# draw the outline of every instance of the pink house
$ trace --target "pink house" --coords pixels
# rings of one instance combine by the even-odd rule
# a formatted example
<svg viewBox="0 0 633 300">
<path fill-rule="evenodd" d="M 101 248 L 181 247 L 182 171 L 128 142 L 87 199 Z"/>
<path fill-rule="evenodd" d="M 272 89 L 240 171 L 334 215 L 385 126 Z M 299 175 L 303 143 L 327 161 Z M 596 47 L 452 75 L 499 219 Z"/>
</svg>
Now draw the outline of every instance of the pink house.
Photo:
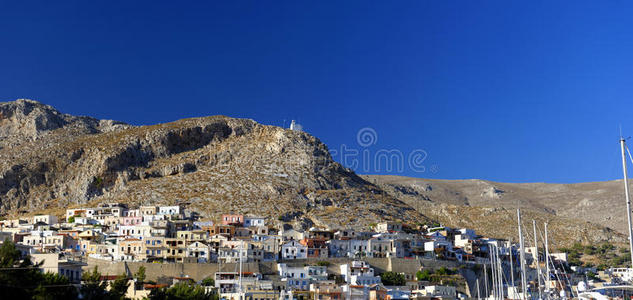
<svg viewBox="0 0 633 300">
<path fill-rule="evenodd" d="M 225 225 L 242 225 L 244 221 L 244 217 L 243 215 L 233 214 L 225 214 L 223 215 L 222 216 L 222 224 Z"/>
</svg>

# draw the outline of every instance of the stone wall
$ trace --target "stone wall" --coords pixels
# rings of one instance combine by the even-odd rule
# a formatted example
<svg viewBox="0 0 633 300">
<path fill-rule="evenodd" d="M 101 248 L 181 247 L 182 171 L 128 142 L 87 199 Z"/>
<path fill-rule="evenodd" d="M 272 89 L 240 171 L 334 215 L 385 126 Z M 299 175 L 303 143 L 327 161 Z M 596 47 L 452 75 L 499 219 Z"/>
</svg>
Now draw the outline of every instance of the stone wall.
<svg viewBox="0 0 633 300">
<path fill-rule="evenodd" d="M 84 271 L 91 270 L 97 265 L 99 272 L 104 275 L 134 274 L 140 266 L 146 267 L 146 274 L 147 280 L 155 280 L 159 277 L 165 276 L 172 277 L 190 277 L 197 281 L 201 280 L 207 277 L 212 276 L 218 271 L 220 266 L 216 264 L 180 263 L 155 263 L 133 262 L 112 262 L 89 258 L 88 265 L 84 267 Z M 260 263 L 244 263 L 242 267 L 244 272 L 260 272 Z M 238 271 L 240 266 L 236 264 L 221 264 L 221 271 Z M 265 266 L 267 263 L 261 263 Z"/>
<path fill-rule="evenodd" d="M 83 270 L 92 270 L 96 265 L 102 275 L 134 274 L 140 266 L 145 266 L 147 279 L 154 280 L 159 277 L 164 276 L 181 277 L 188 276 L 196 280 L 200 280 L 212 275 L 219 270 L 220 265 L 213 263 L 155 263 L 133 262 L 113 262 L 90 258 L 87 260 L 88 265 Z M 421 268 L 430 268 L 435 269 L 443 266 L 449 268 L 456 268 L 460 266 L 459 262 L 441 261 L 422 259 L 382 258 L 364 258 L 375 270 L 377 274 L 389 271 L 414 275 Z M 340 265 L 350 262 L 354 259 L 346 258 L 328 258 L 324 259 L 290 260 L 282 262 L 290 266 L 295 266 L 314 265 L 320 261 L 326 261 L 330 263 L 328 267 L 328 272 L 336 275 L 340 275 Z M 276 262 L 243 263 L 243 271 L 248 272 L 258 272 L 267 275 L 277 274 Z M 239 264 L 221 264 L 222 271 L 239 271 Z"/>
</svg>

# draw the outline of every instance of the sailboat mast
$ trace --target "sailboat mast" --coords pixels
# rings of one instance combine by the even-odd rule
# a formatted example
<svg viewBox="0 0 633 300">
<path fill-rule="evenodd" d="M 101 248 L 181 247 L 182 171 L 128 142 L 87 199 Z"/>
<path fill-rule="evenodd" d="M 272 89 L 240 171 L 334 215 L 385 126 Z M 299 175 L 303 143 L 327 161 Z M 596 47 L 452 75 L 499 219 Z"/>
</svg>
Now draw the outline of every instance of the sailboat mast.
<svg viewBox="0 0 633 300">
<path fill-rule="evenodd" d="M 623 178 L 625 193 L 627 212 L 628 227 L 629 239 L 629 248 L 631 256 L 631 266 L 633 269 L 633 234 L 631 212 L 631 203 L 629 193 L 628 181 L 626 160 L 625 153 L 625 138 L 620 139 L 622 161 L 623 173 Z"/>
<path fill-rule="evenodd" d="M 525 261 L 524 242 L 522 232 L 521 220 L 521 216 L 520 209 L 517 209 L 518 223 L 518 228 L 520 247 L 520 259 L 521 277 L 522 287 L 523 297 L 527 297 L 527 285 L 526 278 Z"/>
<path fill-rule="evenodd" d="M 542 299 L 542 291 L 541 276 L 541 272 L 539 260 L 538 242 L 537 235 L 536 224 L 535 220 L 532 220 L 533 228 L 534 240 L 535 250 L 534 257 L 536 265 L 537 271 L 537 277 L 538 289 L 539 299 Z"/>
<path fill-rule="evenodd" d="M 497 294 L 498 290 L 497 283 L 496 266 L 496 262 L 493 250 L 492 243 L 489 248 L 489 252 L 491 267 L 491 291 L 493 296 L 493 300 L 498 298 Z"/>
<path fill-rule="evenodd" d="M 511 286 L 514 287 L 515 283 L 514 276 L 514 270 L 513 266 L 514 262 L 512 253 L 513 251 L 513 247 L 511 246 L 509 251 L 510 269 Z"/>
<path fill-rule="evenodd" d="M 477 294 L 477 299 L 480 300 L 481 300 L 480 291 L 479 282 L 479 280 L 480 282 L 479 277 L 476 282 Z"/>
<path fill-rule="evenodd" d="M 484 294 L 486 298 L 489 297 L 488 281 L 487 270 L 488 267 L 485 263 L 484 265 Z"/>
<path fill-rule="evenodd" d="M 549 292 L 549 288 L 548 283 L 550 279 L 550 267 L 549 260 L 550 256 L 549 255 L 548 234 L 548 223 L 546 222 L 544 223 L 545 239 L 545 258 L 546 270 L 545 285 L 545 289 Z"/>
<path fill-rule="evenodd" d="M 509 250 L 509 255 L 510 271 L 510 275 L 512 284 L 512 288 L 513 296 L 516 297 L 518 292 L 515 286 L 514 269 L 513 264 L 514 266 L 514 261 L 513 252 L 514 246 L 511 245 L 510 249 Z M 510 293 L 508 290 L 508 294 Z"/>
<path fill-rule="evenodd" d="M 499 283 L 500 281 L 499 289 L 500 299 L 504 299 L 505 298 L 505 294 L 503 280 L 503 270 L 502 261 L 500 255 L 500 250 L 498 246 L 496 249 L 497 262 L 498 264 L 498 269 Z"/>
<path fill-rule="evenodd" d="M 494 283 L 495 299 L 501 299 L 501 297 L 499 294 L 499 285 L 498 268 L 497 264 L 496 247 L 491 249 L 492 253 L 493 261 L 493 266 L 494 266 L 492 270 L 493 273 Z"/>
<path fill-rule="evenodd" d="M 240 271 L 239 278 L 239 299 L 242 299 L 242 278 L 243 274 L 242 267 L 242 257 L 243 253 L 244 243 L 242 240 L 240 245 L 239 260 L 239 273 Z"/>
</svg>

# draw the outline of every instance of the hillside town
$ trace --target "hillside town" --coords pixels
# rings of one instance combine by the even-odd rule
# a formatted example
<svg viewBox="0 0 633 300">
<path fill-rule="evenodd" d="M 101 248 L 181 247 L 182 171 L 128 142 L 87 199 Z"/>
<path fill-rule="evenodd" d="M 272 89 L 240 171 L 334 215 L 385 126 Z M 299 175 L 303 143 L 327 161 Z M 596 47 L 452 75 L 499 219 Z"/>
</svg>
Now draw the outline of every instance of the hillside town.
<svg viewBox="0 0 633 300">
<path fill-rule="evenodd" d="M 81 285 L 83 273 L 96 265 L 123 265 L 128 269 L 135 265 L 159 266 L 192 264 L 214 266 L 216 272 L 208 272 L 204 278 L 213 278 L 213 286 L 206 287 L 222 299 L 343 299 L 482 298 L 501 294 L 508 299 L 523 299 L 513 280 L 503 283 L 505 275 L 519 278 L 519 256 L 524 253 L 525 279 L 531 289 L 571 292 L 587 272 L 600 272 L 575 267 L 569 272 L 566 253 L 549 253 L 547 260 L 533 258 L 535 253 L 545 253 L 534 247 L 526 247 L 524 252 L 510 241 L 479 236 L 472 229 L 422 225 L 416 227 L 396 222 L 384 222 L 372 225 L 370 230 L 311 228 L 301 231 L 286 224 L 275 227 L 264 217 L 227 213 L 216 222 L 199 221 L 195 213 L 178 206 L 145 206 L 130 208 L 120 203 L 104 203 L 94 207 L 67 209 L 63 219 L 46 215 L 0 221 L 0 239 L 14 243 L 24 257 L 29 256 L 43 271 L 61 274 L 74 284 Z M 203 280 L 182 272 L 170 278 L 161 277 L 162 283 L 134 284 L 127 296 L 140 299 L 148 296 L 153 288 L 168 286 L 183 280 L 197 282 Z M 103 279 L 113 279 L 116 274 L 104 274 Z M 133 270 L 126 270 L 129 280 L 133 279 Z M 608 273 L 602 272 L 605 279 L 611 278 Z M 538 277 L 543 272 L 551 275 Z M 495 284 L 502 286 L 500 293 Z"/>
</svg>

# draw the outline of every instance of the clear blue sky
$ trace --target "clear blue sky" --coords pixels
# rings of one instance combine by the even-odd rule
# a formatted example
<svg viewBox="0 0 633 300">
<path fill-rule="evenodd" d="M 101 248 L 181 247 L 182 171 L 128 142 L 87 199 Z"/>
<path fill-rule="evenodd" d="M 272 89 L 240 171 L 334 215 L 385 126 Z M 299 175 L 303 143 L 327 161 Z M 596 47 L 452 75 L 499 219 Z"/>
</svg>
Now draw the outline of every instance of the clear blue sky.
<svg viewBox="0 0 633 300">
<path fill-rule="evenodd" d="M 372 127 L 379 138 L 368 150 L 397 149 L 405 154 L 420 148 L 428 153 L 425 173 L 404 169 L 399 175 L 452 179 L 475 178 L 516 182 L 532 181 L 573 182 L 619 179 L 618 125 L 633 136 L 633 7 L 626 1 L 274 1 L 204 1 L 78 1 L 74 3 L 15 1 L 0 1 L 0 101 L 30 98 L 55 106 L 63 112 L 125 121 L 134 124 L 150 124 L 188 117 L 220 114 L 251 119 L 276 126 L 295 118 L 311 133 L 336 150 L 343 144 L 358 148 L 355 137 L 360 128 Z"/>
</svg>

